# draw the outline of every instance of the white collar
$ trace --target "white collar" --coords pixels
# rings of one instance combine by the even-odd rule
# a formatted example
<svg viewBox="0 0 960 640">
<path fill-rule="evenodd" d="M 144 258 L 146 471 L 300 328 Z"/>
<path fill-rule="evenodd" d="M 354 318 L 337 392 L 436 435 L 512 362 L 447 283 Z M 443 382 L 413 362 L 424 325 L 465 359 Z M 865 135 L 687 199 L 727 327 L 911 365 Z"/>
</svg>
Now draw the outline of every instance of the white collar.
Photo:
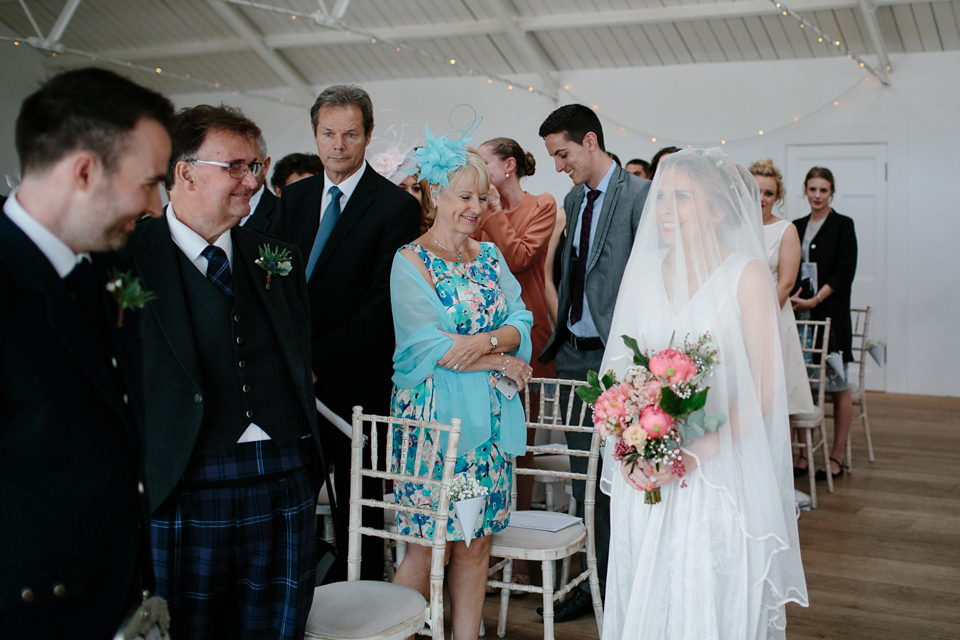
<svg viewBox="0 0 960 640">
<path fill-rule="evenodd" d="M 210 244 L 201 236 L 177 218 L 171 202 L 167 207 L 165 212 L 172 239 L 184 254 L 201 272 L 206 273 L 207 259 L 202 256 L 202 252 Z M 219 236 L 213 245 L 223 249 L 232 268 L 232 239 L 230 229 Z"/>
<path fill-rule="evenodd" d="M 26 211 L 16 198 L 18 189 L 15 189 L 8 197 L 4 205 L 3 210 L 13 223 L 18 226 L 45 256 L 62 279 L 71 272 L 78 262 L 90 255 L 87 253 L 75 254 L 67 245 Z"/>
<path fill-rule="evenodd" d="M 364 164 L 356 171 L 340 183 L 336 185 L 343 195 L 341 197 L 341 206 L 345 206 L 350 197 L 356 188 L 367 167 L 366 160 Z M 329 189 L 333 184 L 329 177 L 325 174 L 324 178 L 326 190 L 324 194 L 324 198 L 329 198 Z"/>
</svg>

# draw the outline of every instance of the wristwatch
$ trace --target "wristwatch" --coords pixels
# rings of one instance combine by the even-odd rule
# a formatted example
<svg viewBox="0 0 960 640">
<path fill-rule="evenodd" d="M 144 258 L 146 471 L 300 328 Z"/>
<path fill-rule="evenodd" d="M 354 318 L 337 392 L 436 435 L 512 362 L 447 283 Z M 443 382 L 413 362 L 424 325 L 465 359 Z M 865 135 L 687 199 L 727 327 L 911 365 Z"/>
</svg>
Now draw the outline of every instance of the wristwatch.
<svg viewBox="0 0 960 640">
<path fill-rule="evenodd" d="M 491 348 L 491 352 L 495 351 L 497 347 L 498 344 L 498 340 L 496 336 L 491 333 L 490 338 Z"/>
</svg>

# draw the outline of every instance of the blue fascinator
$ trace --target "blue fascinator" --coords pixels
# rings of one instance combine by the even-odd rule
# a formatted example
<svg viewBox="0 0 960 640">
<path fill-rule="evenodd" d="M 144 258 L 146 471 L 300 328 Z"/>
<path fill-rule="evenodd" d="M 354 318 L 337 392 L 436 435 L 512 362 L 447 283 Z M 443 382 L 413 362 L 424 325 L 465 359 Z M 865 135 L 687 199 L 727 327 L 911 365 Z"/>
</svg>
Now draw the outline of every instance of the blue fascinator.
<svg viewBox="0 0 960 640">
<path fill-rule="evenodd" d="M 466 126 L 456 129 L 461 134 L 456 140 L 446 136 L 434 136 L 430 130 L 429 125 L 425 125 L 425 144 L 416 150 L 414 157 L 421 178 L 426 180 L 431 184 L 445 187 L 449 186 L 448 174 L 466 163 L 466 144 L 472 140 L 469 136 L 480 124 L 482 117 L 477 117 L 474 109 L 468 105 L 459 105 L 451 111 L 450 118 L 452 122 L 454 112 L 461 107 L 465 107 L 471 110 L 474 119 Z"/>
</svg>

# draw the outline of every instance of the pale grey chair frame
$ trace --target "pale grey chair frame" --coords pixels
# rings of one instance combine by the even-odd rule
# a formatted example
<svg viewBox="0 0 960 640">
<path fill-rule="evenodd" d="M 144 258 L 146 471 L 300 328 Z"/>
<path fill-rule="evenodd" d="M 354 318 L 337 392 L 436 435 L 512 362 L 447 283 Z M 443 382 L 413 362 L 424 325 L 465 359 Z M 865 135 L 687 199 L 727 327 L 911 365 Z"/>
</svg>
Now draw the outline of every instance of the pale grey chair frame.
<svg viewBox="0 0 960 640">
<path fill-rule="evenodd" d="M 513 467 L 513 506 L 516 506 L 516 475 L 585 480 L 584 521 L 576 524 L 574 532 L 567 529 L 557 533 L 537 532 L 536 544 L 525 546 L 514 546 L 506 542 L 513 532 L 510 527 L 492 536 L 491 557 L 504 558 L 491 568 L 491 575 L 502 567 L 503 573 L 502 580 L 490 579 L 487 586 L 501 589 L 501 602 L 497 633 L 500 638 L 505 635 L 510 592 L 542 593 L 543 604 L 544 640 L 554 640 L 554 603 L 561 600 L 585 580 L 589 581 L 598 631 L 598 635 L 602 635 L 603 608 L 597 569 L 594 518 L 600 443 L 599 433 L 586 418 L 587 406 L 581 403 L 579 411 L 574 411 L 576 389 L 587 384 L 582 381 L 545 378 L 532 378 L 527 385 L 540 385 L 538 421 L 527 423 L 527 429 L 548 429 L 561 431 L 590 433 L 592 436 L 590 450 L 568 450 L 568 455 L 589 458 L 586 473 Z M 542 562 L 543 586 L 519 584 L 512 581 L 512 564 L 515 559 Z M 585 551 L 587 564 L 579 574 L 555 589 L 555 561 L 571 557 Z M 530 444 L 527 448 L 528 453 L 556 453 L 556 449 Z M 571 391 L 565 407 L 560 406 L 560 389 L 565 386 Z M 525 393 L 525 407 L 529 416 L 529 386 Z M 548 415 L 545 409 L 548 404 L 552 409 Z"/>
<path fill-rule="evenodd" d="M 852 416 L 851 423 L 857 420 L 861 420 L 866 443 L 869 462 L 874 462 L 874 452 L 870 430 L 867 409 L 865 389 L 866 366 L 869 355 L 868 349 L 870 321 L 872 314 L 872 308 L 868 306 L 864 308 L 851 308 L 852 332 L 852 347 L 854 362 L 858 368 L 857 382 L 848 384 L 852 403 L 858 409 L 859 413 Z M 848 472 L 852 470 L 851 429 L 848 433 L 846 444 L 845 468 Z"/>
<path fill-rule="evenodd" d="M 794 447 L 804 451 L 807 463 L 811 501 L 811 507 L 815 509 L 818 505 L 816 489 L 813 454 L 819 447 L 823 456 L 825 468 L 830 470 L 828 444 L 825 425 L 825 397 L 827 354 L 829 350 L 830 318 L 823 321 L 805 320 L 797 320 L 798 329 L 803 332 L 800 336 L 801 348 L 803 352 L 820 358 L 819 364 L 806 364 L 809 382 L 815 392 L 815 403 L 814 412 L 790 415 L 790 425 L 794 430 L 804 432 L 803 442 L 794 442 Z M 828 492 L 833 493 L 833 477 L 828 471 L 827 476 Z M 814 444 L 813 431 L 818 431 L 818 440 Z M 817 349 L 816 345 L 822 333 L 821 346 Z"/>
<path fill-rule="evenodd" d="M 351 456 L 351 493 L 348 534 L 347 581 L 317 587 L 307 625 L 306 637 L 328 640 L 399 640 L 415 633 L 431 635 L 438 640 L 444 639 L 443 586 L 447 523 L 449 516 L 449 491 L 455 471 L 461 420 L 455 419 L 449 424 L 363 414 L 361 407 L 354 407 Z M 431 554 L 429 603 L 416 591 L 407 587 L 379 581 L 360 581 L 361 539 L 364 535 L 416 544 L 430 543 Z M 414 482 L 439 489 L 438 501 L 429 508 L 399 505 L 384 499 L 363 499 L 361 488 L 364 476 L 397 483 Z M 435 519 L 433 540 L 415 536 L 361 526 L 362 508 L 403 511 Z M 418 603 L 401 612 L 407 616 L 401 621 L 361 635 L 344 628 L 343 611 L 329 605 L 331 601 L 343 602 L 346 598 L 352 608 L 366 614 L 365 627 L 380 613 L 397 610 L 398 601 Z M 411 429 L 417 429 L 419 436 L 413 466 L 415 473 L 406 473 Z M 447 432 L 446 447 L 443 453 L 441 479 L 433 479 L 442 432 Z M 394 465 L 394 432 L 402 429 L 399 465 Z M 371 464 L 363 465 L 364 431 L 369 437 Z M 378 456 L 380 438 L 385 438 L 386 454 L 382 462 Z M 432 446 L 425 446 L 427 432 L 432 432 Z"/>
</svg>

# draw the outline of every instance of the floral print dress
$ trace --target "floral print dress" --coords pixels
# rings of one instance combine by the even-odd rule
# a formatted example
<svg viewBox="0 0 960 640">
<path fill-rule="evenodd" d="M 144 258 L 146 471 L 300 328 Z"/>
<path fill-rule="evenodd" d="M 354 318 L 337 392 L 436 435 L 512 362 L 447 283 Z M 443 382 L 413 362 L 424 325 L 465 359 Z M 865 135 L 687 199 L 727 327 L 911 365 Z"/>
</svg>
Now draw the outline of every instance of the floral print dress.
<svg viewBox="0 0 960 640">
<path fill-rule="evenodd" d="M 477 259 L 465 263 L 447 262 L 421 245 L 409 244 L 400 248 L 415 251 L 431 274 L 433 287 L 462 336 L 495 330 L 503 324 L 508 314 L 507 301 L 498 285 L 500 269 L 506 267 L 500 263 L 498 251 L 492 243 L 482 243 Z M 499 371 L 488 372 L 488 387 L 491 398 L 491 437 L 477 448 L 458 457 L 455 474 L 470 474 L 488 490 L 483 514 L 473 538 L 490 535 L 503 529 L 508 523 L 512 476 L 510 459 L 500 450 L 500 418 L 499 401 L 495 387 L 501 375 Z M 393 388 L 391 412 L 393 416 L 423 420 L 436 420 L 432 374 L 414 388 Z M 395 497 L 398 504 L 426 507 L 436 501 L 435 490 L 417 483 L 406 483 L 395 486 Z M 422 516 L 398 511 L 397 522 L 400 533 L 432 538 L 432 522 Z M 446 540 L 464 540 L 464 535 L 451 501 Z M 401 432 L 396 431 L 394 437 L 395 465 L 399 463 Z M 442 460 L 435 467 L 435 476 L 438 480 L 442 472 Z M 412 464 L 414 449 L 410 450 L 409 458 Z M 411 430 L 406 437 L 415 438 Z"/>
</svg>

